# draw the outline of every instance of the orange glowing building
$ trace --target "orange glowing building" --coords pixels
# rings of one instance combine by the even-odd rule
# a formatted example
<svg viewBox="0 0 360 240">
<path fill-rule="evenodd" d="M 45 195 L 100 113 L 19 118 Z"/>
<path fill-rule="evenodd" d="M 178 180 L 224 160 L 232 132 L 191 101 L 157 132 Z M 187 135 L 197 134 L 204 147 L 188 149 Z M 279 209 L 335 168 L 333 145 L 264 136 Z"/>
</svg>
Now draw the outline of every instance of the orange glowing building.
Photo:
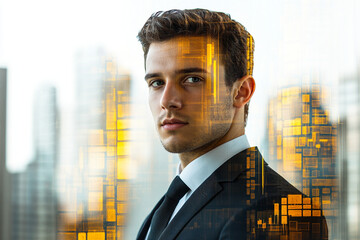
<svg viewBox="0 0 360 240">
<path fill-rule="evenodd" d="M 126 218 L 128 194 L 129 138 L 130 100 L 129 96 L 130 86 L 130 76 L 119 73 L 115 62 L 110 58 L 106 58 L 97 53 L 93 58 L 95 63 L 92 74 L 81 74 L 79 82 L 85 89 L 79 89 L 81 92 L 77 110 L 77 145 L 78 151 L 77 164 L 73 168 L 73 177 L 69 184 L 65 186 L 63 192 L 67 197 L 67 205 L 58 211 L 58 239 L 70 240 L 119 240 L 124 239 L 124 229 Z M 88 59 L 84 57 L 79 59 Z"/>
<path fill-rule="evenodd" d="M 268 107 L 267 133 L 268 141 L 268 162 L 272 167 L 307 196 L 308 198 L 300 196 L 287 196 L 275 209 L 281 209 L 281 217 L 288 215 L 296 217 L 320 216 L 322 210 L 326 219 L 330 234 L 336 234 L 339 198 L 339 193 L 338 180 L 336 170 L 337 166 L 336 157 L 336 145 L 337 127 L 330 122 L 329 110 L 325 103 L 328 98 L 326 91 L 318 85 L 301 87 L 292 87 L 281 90 L 276 97 L 270 100 Z"/>
</svg>

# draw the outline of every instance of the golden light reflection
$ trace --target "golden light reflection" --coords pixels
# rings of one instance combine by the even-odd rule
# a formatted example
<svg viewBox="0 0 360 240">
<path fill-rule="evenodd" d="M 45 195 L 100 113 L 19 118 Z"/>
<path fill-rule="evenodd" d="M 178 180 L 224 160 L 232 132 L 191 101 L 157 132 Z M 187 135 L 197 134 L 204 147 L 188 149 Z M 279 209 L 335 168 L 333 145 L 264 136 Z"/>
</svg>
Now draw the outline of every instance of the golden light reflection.
<svg viewBox="0 0 360 240">
<path fill-rule="evenodd" d="M 319 217 L 323 214 L 326 218 L 328 228 L 330 233 L 334 234 L 338 226 L 337 220 L 338 202 L 338 180 L 336 172 L 336 141 L 337 127 L 330 122 L 329 111 L 326 104 L 327 100 L 326 90 L 315 84 L 311 86 L 293 87 L 282 89 L 276 97 L 270 100 L 268 116 L 269 161 L 272 166 L 307 196 L 297 195 L 290 195 L 280 203 L 281 214 L 282 223 L 290 224 L 289 217 Z M 299 226 L 295 224 L 294 227 L 299 230 Z"/>
<path fill-rule="evenodd" d="M 116 64 L 112 59 L 104 59 L 104 67 L 102 73 L 102 77 L 97 80 L 98 88 L 94 88 L 102 97 L 100 104 L 102 104 L 101 112 L 98 113 L 99 119 L 98 125 L 103 127 L 96 129 L 84 129 L 86 141 L 80 142 L 77 168 L 73 169 L 78 177 L 73 179 L 76 183 L 75 191 L 70 192 L 71 188 L 66 188 L 62 190 L 72 199 L 71 206 L 67 206 L 64 210 L 58 213 L 59 226 L 58 231 L 58 239 L 71 240 L 98 240 L 123 239 L 123 233 L 126 222 L 126 211 L 128 202 L 129 156 L 129 119 L 130 115 L 129 110 L 130 99 L 129 95 L 130 87 L 130 79 L 128 75 L 121 75 L 118 71 Z"/>
</svg>

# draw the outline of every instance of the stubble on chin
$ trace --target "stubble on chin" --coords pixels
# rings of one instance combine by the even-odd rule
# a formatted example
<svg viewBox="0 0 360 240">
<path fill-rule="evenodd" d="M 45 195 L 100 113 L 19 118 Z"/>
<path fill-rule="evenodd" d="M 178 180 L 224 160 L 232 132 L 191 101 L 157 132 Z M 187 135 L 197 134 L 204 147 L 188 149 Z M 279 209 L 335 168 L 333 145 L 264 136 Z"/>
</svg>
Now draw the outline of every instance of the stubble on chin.
<svg viewBox="0 0 360 240">
<path fill-rule="evenodd" d="M 161 141 L 162 144 L 165 150 L 171 153 L 182 153 L 184 150 L 181 146 L 177 145 L 168 145 L 163 143 L 165 142 Z"/>
<path fill-rule="evenodd" d="M 165 150 L 171 153 L 181 153 L 186 152 L 190 150 L 190 145 L 193 145 L 188 141 L 183 142 L 175 141 L 171 141 L 167 142 L 166 140 L 161 139 L 161 137 L 160 136 L 160 140 Z"/>
<path fill-rule="evenodd" d="M 205 131 L 196 133 L 190 134 L 182 139 L 173 139 L 167 140 L 160 138 L 160 140 L 165 150 L 171 153 L 178 153 L 176 154 L 195 152 L 202 152 L 215 142 L 222 138 L 226 134 L 229 129 L 229 125 L 220 123 L 221 124 L 216 124 L 210 129 L 206 129 Z"/>
</svg>

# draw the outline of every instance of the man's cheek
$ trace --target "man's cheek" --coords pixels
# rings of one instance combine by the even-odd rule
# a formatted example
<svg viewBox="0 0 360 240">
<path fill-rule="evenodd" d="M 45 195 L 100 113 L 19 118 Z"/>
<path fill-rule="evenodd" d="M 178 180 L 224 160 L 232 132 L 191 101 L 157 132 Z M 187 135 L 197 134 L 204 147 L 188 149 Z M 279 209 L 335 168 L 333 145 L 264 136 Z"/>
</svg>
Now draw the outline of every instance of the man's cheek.
<svg viewBox="0 0 360 240">
<path fill-rule="evenodd" d="M 153 95 L 149 95 L 148 101 L 149 103 L 150 109 L 153 114 L 155 113 L 156 109 L 160 108 L 160 99 L 155 96 L 157 95 L 151 94 Z"/>
</svg>

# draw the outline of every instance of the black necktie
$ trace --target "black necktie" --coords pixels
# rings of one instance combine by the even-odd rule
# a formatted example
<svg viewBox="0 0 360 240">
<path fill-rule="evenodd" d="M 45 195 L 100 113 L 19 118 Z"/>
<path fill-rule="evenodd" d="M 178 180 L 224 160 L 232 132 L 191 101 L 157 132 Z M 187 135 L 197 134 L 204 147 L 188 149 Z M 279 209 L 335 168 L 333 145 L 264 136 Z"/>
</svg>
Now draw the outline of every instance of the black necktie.
<svg viewBox="0 0 360 240">
<path fill-rule="evenodd" d="M 179 176 L 176 176 L 170 185 L 168 190 L 162 203 L 155 213 L 152 219 L 151 224 L 151 229 L 147 240 L 157 240 L 167 225 L 173 212 L 179 201 L 185 194 L 189 189 L 186 185 L 180 178 Z"/>
</svg>

